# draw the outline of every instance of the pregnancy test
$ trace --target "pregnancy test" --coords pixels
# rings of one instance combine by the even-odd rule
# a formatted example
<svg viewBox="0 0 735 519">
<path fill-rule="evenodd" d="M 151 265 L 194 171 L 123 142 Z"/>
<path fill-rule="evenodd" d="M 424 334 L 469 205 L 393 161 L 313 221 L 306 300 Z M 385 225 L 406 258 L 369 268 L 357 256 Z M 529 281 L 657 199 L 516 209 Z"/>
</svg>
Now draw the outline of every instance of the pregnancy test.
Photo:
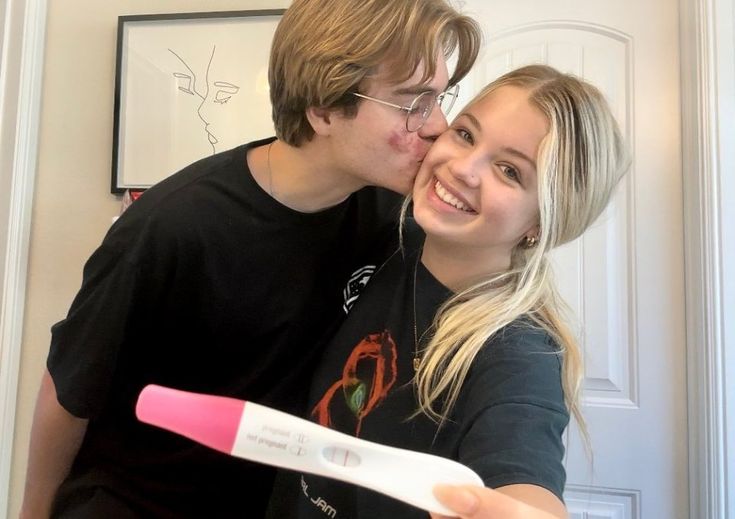
<svg viewBox="0 0 735 519">
<path fill-rule="evenodd" d="M 261 463 L 336 479 L 368 488 L 400 500 L 427 511 L 451 516 L 455 514 L 437 501 L 432 492 L 436 484 L 469 484 L 483 486 L 481 478 L 469 468 L 457 462 L 438 456 L 388 446 L 364 440 L 326 428 L 315 423 L 254 403 L 232 398 L 187 392 L 149 384 L 141 391 L 136 408 L 136 415 L 140 421 L 177 433 L 209 447 L 233 456 Z"/>
</svg>

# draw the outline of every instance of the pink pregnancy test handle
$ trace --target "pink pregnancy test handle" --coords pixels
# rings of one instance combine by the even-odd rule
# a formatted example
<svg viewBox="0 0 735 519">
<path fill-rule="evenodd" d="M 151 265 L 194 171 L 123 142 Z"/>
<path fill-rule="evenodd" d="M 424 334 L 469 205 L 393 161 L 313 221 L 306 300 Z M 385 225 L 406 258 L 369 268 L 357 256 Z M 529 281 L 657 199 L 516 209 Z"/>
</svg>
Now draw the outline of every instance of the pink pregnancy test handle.
<svg viewBox="0 0 735 519">
<path fill-rule="evenodd" d="M 148 385 L 140 393 L 136 407 L 136 416 L 140 421 L 172 431 L 212 448 L 228 454 L 232 451 L 243 411 L 245 406 L 245 401 L 232 398 L 192 393 L 154 385 Z"/>
</svg>

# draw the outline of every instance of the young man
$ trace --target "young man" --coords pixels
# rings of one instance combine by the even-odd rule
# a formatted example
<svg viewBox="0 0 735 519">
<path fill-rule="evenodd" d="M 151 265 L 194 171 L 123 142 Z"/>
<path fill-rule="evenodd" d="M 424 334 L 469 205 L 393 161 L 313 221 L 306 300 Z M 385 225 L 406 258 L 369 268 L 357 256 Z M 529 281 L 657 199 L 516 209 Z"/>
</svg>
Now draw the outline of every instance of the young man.
<svg viewBox="0 0 735 519">
<path fill-rule="evenodd" d="M 22 515 L 69 517 L 263 517 L 274 475 L 273 468 L 236 460 L 136 421 L 134 404 L 142 386 L 151 383 L 251 400 L 294 413 L 301 413 L 312 367 L 318 358 L 320 337 L 337 321 L 345 281 L 344 306 L 386 256 L 394 238 L 396 197 L 367 186 L 381 186 L 399 193 L 406 193 L 430 144 L 447 126 L 438 104 L 450 103 L 453 91 L 445 92 L 468 72 L 478 53 L 480 34 L 477 24 L 438 0 L 296 0 L 284 16 L 274 37 L 269 75 L 277 139 L 253 142 L 195 163 L 150 189 L 124 213 L 86 264 L 82 286 L 64 320 L 53 326 L 51 347 L 35 413 Z M 457 67 L 450 78 L 445 59 L 455 48 L 458 53 Z"/>
</svg>

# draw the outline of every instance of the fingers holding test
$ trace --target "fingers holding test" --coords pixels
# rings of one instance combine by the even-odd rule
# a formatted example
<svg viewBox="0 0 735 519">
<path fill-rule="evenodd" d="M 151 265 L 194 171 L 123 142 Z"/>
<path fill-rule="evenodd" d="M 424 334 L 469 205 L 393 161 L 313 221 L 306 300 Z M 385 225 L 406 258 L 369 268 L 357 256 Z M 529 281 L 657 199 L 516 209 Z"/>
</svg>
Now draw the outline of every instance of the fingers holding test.
<svg viewBox="0 0 735 519">
<path fill-rule="evenodd" d="M 443 485 L 437 485 L 434 489 L 434 494 L 440 503 L 452 510 L 462 519 L 555 519 L 555 516 L 526 504 L 509 496 L 489 488 L 466 485 L 461 486 Z M 438 514 L 431 514 L 432 519 L 446 519 L 449 517 Z"/>
</svg>

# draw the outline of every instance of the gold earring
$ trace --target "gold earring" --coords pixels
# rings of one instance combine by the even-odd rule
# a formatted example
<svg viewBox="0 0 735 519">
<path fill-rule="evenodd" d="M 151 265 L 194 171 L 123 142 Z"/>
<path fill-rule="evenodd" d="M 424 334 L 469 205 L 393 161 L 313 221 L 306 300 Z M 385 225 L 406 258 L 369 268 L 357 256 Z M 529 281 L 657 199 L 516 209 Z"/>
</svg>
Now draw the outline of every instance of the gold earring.
<svg viewBox="0 0 735 519">
<path fill-rule="evenodd" d="M 522 243 L 522 246 L 527 249 L 529 249 L 533 248 L 537 245 L 539 240 L 537 236 L 526 236 Z"/>
</svg>

